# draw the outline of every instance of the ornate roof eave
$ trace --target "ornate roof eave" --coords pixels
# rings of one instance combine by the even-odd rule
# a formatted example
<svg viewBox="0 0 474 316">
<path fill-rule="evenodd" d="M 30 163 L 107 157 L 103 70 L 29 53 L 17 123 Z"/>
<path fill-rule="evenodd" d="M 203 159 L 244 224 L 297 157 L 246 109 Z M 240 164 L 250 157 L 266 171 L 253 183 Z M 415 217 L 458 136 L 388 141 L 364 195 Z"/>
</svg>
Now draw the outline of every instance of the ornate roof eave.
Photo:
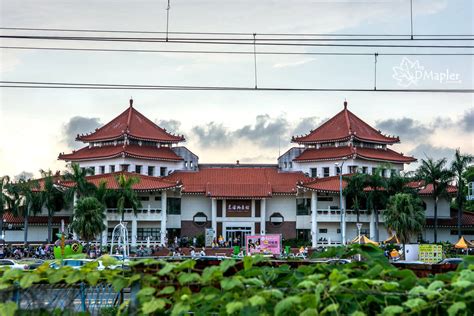
<svg viewBox="0 0 474 316">
<path fill-rule="evenodd" d="M 61 153 L 58 157 L 58 160 L 71 161 L 79 161 L 98 160 L 104 160 L 119 157 L 127 156 L 127 157 L 143 159 L 161 161 L 169 161 L 178 162 L 183 160 L 183 158 L 177 159 L 149 157 L 146 156 L 134 155 L 124 152 L 126 151 L 122 151 L 116 154 L 102 157 L 92 157 L 88 158 L 70 159 L 64 156 L 72 155 L 71 154 L 61 155 Z"/>
<path fill-rule="evenodd" d="M 355 155 L 351 154 L 350 155 L 336 156 L 328 158 L 314 159 L 300 159 L 302 160 L 295 158 L 294 160 L 295 162 L 304 163 L 314 162 L 323 161 L 330 161 L 336 159 L 350 159 L 355 157 L 353 156 Z"/>
<path fill-rule="evenodd" d="M 292 137 L 291 143 L 306 144 L 318 144 L 330 142 L 343 141 L 347 141 L 352 139 L 352 138 L 356 140 L 374 143 L 381 144 L 393 144 L 400 143 L 400 141 L 399 137 L 394 138 L 390 138 L 393 140 L 382 141 L 378 141 L 370 139 L 365 138 L 361 138 L 354 134 L 352 134 L 345 137 L 340 138 L 328 139 L 317 141 L 308 141 L 302 140 L 300 139 L 309 135 L 307 135 L 299 137 Z"/>
</svg>

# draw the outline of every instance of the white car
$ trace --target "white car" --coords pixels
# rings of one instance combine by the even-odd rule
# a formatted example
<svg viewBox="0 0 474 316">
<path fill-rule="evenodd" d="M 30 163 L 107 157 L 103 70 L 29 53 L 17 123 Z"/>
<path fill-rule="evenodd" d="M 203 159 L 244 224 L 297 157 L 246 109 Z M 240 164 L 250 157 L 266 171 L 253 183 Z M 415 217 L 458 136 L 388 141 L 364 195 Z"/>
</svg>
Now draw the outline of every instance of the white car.
<svg viewBox="0 0 474 316">
<path fill-rule="evenodd" d="M 11 268 L 12 269 L 17 269 L 26 270 L 29 268 L 28 265 L 24 264 L 17 263 L 17 262 L 11 259 L 0 259 L 0 268 L 7 267 Z"/>
<path fill-rule="evenodd" d="M 80 269 L 85 265 L 92 262 L 97 262 L 98 264 L 97 270 L 104 270 L 105 268 L 101 261 L 100 260 L 84 259 L 64 259 L 62 262 L 62 266 L 68 266 L 74 269 Z M 51 263 L 50 266 L 52 268 L 57 269 L 61 267 L 61 262 L 59 259 L 58 261 Z"/>
</svg>

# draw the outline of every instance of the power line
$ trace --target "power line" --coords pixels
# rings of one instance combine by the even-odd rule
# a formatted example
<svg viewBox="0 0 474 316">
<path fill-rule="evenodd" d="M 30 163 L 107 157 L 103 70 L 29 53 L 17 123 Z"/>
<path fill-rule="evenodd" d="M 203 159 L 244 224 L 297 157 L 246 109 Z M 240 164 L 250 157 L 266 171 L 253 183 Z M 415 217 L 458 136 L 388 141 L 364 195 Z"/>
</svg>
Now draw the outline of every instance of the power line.
<svg viewBox="0 0 474 316">
<path fill-rule="evenodd" d="M 267 87 L 246 87 L 224 86 L 194 86 L 172 85 L 140 85 L 118 84 L 75 83 L 47 82 L 10 81 L 0 81 L 0 87 L 5 88 L 21 88 L 44 89 L 91 89 L 114 90 L 176 90 L 217 91 L 259 91 L 314 92 L 385 92 L 436 93 L 473 93 L 474 89 L 376 89 L 344 88 L 289 88 Z"/>
<path fill-rule="evenodd" d="M 157 50 L 135 49 L 117 49 L 95 48 L 79 48 L 57 47 L 17 46 L 0 46 L 0 49 L 34 50 L 82 51 L 101 52 L 151 53 L 172 53 L 195 54 L 233 54 L 254 55 L 253 51 L 228 51 L 206 50 Z M 357 52 L 282 52 L 258 51 L 255 54 L 260 55 L 322 55 L 337 56 L 341 55 L 354 56 L 373 56 L 373 53 Z M 378 53 L 379 56 L 385 55 L 386 56 L 473 56 L 474 53 L 414 53 L 409 52 L 405 53 Z"/>
<path fill-rule="evenodd" d="M 294 43 L 256 42 L 255 45 L 267 46 L 286 46 L 309 47 L 363 47 L 408 48 L 442 48 L 459 49 L 474 48 L 472 45 L 408 45 L 374 44 L 338 44 L 316 43 Z M 0 38 L 13 39 L 40 40 L 55 40 L 76 41 L 119 42 L 157 43 L 166 42 L 166 39 L 162 38 L 131 38 L 109 37 L 69 37 L 47 36 L 22 36 L 0 35 Z M 252 41 L 248 42 L 234 41 L 230 39 L 232 41 L 219 40 L 219 41 L 203 39 L 169 39 L 167 42 L 179 44 L 204 44 L 227 45 L 254 45 Z"/>
<path fill-rule="evenodd" d="M 113 33 L 146 34 L 167 34 L 163 31 L 149 31 L 127 30 L 112 30 L 90 29 L 76 29 L 54 28 L 37 28 L 15 27 L 0 27 L 0 30 L 29 31 L 40 31 L 63 32 L 75 32 L 98 33 Z M 340 37 L 352 37 L 356 36 L 365 37 L 411 37 L 411 34 L 367 34 L 362 33 L 358 34 L 350 33 L 258 33 L 259 36 L 317 36 Z M 197 32 L 177 31 L 171 32 L 170 30 L 169 34 L 180 34 L 184 35 L 188 34 L 199 35 L 223 35 L 246 36 L 252 36 L 253 33 L 247 32 Z M 428 37 L 453 37 L 457 36 L 462 37 L 473 37 L 474 34 L 417 34 L 413 36 Z"/>
</svg>

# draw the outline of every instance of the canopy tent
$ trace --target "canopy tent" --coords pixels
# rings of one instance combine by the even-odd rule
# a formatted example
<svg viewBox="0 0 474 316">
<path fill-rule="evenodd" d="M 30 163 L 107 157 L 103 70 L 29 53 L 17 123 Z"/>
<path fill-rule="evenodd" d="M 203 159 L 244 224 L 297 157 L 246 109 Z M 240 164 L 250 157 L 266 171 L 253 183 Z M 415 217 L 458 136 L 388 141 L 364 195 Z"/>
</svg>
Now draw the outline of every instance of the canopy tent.
<svg viewBox="0 0 474 316">
<path fill-rule="evenodd" d="M 351 243 L 356 244 L 372 244 L 378 246 L 379 244 L 380 243 L 371 240 L 367 237 L 365 235 L 362 235 L 358 236 L 351 241 Z"/>
<path fill-rule="evenodd" d="M 459 240 L 454 246 L 455 248 L 460 249 L 474 248 L 474 244 L 466 240 L 464 236 L 462 236 Z"/>
<path fill-rule="evenodd" d="M 383 242 L 385 244 L 400 244 L 400 242 L 397 236 L 395 235 L 397 234 L 394 234 Z"/>
</svg>

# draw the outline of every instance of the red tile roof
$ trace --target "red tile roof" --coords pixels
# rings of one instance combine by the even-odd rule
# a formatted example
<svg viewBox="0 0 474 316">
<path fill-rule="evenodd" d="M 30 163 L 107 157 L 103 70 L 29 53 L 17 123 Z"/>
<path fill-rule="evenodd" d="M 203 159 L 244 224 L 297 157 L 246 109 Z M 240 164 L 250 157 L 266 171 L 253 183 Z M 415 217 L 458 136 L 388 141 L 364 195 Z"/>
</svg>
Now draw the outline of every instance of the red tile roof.
<svg viewBox="0 0 474 316">
<path fill-rule="evenodd" d="M 114 173 L 110 173 L 90 176 L 86 177 L 88 182 L 92 183 L 97 186 L 104 181 L 107 183 L 107 188 L 114 190 L 119 189 L 117 178 L 120 174 L 124 174 L 128 177 L 134 177 L 139 178 L 140 181 L 136 184 L 133 185 L 132 189 L 139 191 L 158 191 L 162 190 L 175 188 L 180 186 L 180 182 L 161 177 L 157 177 L 127 172 L 116 172 Z M 65 187 L 69 187 L 73 185 L 73 181 L 62 181 L 58 184 Z"/>
<path fill-rule="evenodd" d="M 211 197 L 230 198 L 261 198 L 270 197 L 274 194 L 296 194 L 296 186 L 298 182 L 307 178 L 302 172 L 279 172 L 277 168 L 248 168 L 244 167 L 232 168 L 226 168 L 202 168 L 198 171 L 193 172 L 185 171 L 177 171 L 166 177 L 167 179 L 180 180 L 183 184 L 182 189 L 183 193 L 201 193 Z"/>
<path fill-rule="evenodd" d="M 24 218 L 21 216 L 15 217 L 11 212 L 7 212 L 3 214 L 3 216 L 4 224 L 9 225 L 7 224 L 18 225 L 23 225 L 24 223 Z M 29 225 L 47 225 L 48 221 L 48 217 L 46 216 L 30 216 L 29 215 L 28 220 Z M 70 217 L 68 216 L 53 216 L 52 221 L 53 224 L 56 225 L 60 224 L 63 219 L 66 225 L 69 223 Z"/>
<path fill-rule="evenodd" d="M 76 139 L 85 142 L 100 141 L 113 140 L 121 138 L 125 135 L 136 139 L 172 143 L 177 143 L 185 140 L 184 136 L 180 135 L 173 135 L 157 125 L 135 109 L 132 105 L 132 100 L 130 107 L 123 112 L 121 114 L 105 125 L 97 129 L 93 133 L 85 135 L 78 135 Z"/>
<path fill-rule="evenodd" d="M 325 147 L 317 149 L 313 148 L 306 149 L 304 152 L 293 160 L 298 161 L 316 161 L 357 157 L 365 159 L 387 162 L 408 163 L 416 161 L 416 158 L 405 156 L 390 149 L 361 148 L 361 147 L 344 146 L 342 147 Z"/>
<path fill-rule="evenodd" d="M 425 185 L 424 181 L 413 181 L 409 183 L 408 182 L 407 186 L 414 188 L 418 190 L 418 194 L 424 196 L 431 196 L 433 192 L 433 185 L 431 184 Z M 457 192 L 457 188 L 456 186 L 448 185 L 447 190 L 448 194 L 451 195 L 455 195 Z"/>
<path fill-rule="evenodd" d="M 338 193 L 340 192 L 340 176 L 330 176 L 332 177 L 319 178 L 308 181 L 300 184 L 301 187 L 304 188 L 319 192 Z M 342 181 L 342 189 L 344 190 L 347 185 L 347 181 L 344 179 L 349 175 L 344 175 Z"/>
<path fill-rule="evenodd" d="M 442 227 L 455 228 L 457 227 L 457 221 L 458 217 L 457 214 L 457 210 L 451 210 L 450 215 L 451 216 L 449 219 L 443 218 L 438 218 L 438 227 Z M 473 228 L 474 226 L 474 213 L 470 212 L 464 211 L 461 218 L 461 227 L 466 227 Z M 432 218 L 427 218 L 425 226 L 428 227 L 434 227 L 434 219 Z"/>
<path fill-rule="evenodd" d="M 174 161 L 180 161 L 184 159 L 177 155 L 171 148 L 167 147 L 146 146 L 146 145 L 141 146 L 134 144 L 124 145 L 120 144 L 116 146 L 112 145 L 108 146 L 98 146 L 90 147 L 88 146 L 80 149 L 69 154 L 60 154 L 58 159 L 69 161 L 75 161 L 95 159 L 104 159 L 124 156 L 147 159 Z"/>
<path fill-rule="evenodd" d="M 329 120 L 308 134 L 303 136 L 297 136 L 292 138 L 292 142 L 300 143 L 302 144 L 349 140 L 351 136 L 357 139 L 371 142 L 391 144 L 399 142 L 399 137 L 385 136 L 379 131 L 370 126 L 347 109 L 346 102 L 344 108 L 344 109 Z"/>
</svg>

